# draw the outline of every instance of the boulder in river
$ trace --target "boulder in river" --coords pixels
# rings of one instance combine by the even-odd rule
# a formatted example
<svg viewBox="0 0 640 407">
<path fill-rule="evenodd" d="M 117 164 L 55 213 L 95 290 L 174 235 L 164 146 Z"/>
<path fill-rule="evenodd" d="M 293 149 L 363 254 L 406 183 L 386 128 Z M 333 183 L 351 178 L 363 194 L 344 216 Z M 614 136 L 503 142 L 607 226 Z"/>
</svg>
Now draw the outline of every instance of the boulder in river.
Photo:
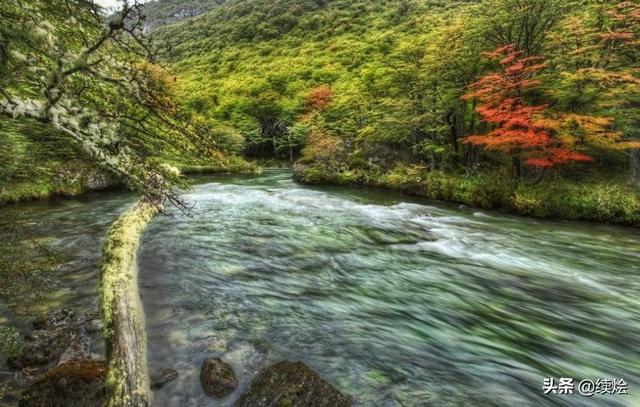
<svg viewBox="0 0 640 407">
<path fill-rule="evenodd" d="M 59 366 L 46 372 L 43 376 L 35 381 L 23 394 L 19 402 L 19 407 L 39 407 L 43 406 L 52 407 L 103 407 L 106 403 L 106 392 L 105 381 L 106 365 L 105 361 L 87 360 L 77 360 Z"/>
<path fill-rule="evenodd" d="M 292 362 L 284 361 L 271 366 L 263 370 L 253 381 L 247 393 L 242 396 L 236 406 L 241 407 L 346 407 L 353 405 L 350 397 L 342 394 L 302 362 Z"/>
<path fill-rule="evenodd" d="M 208 358 L 203 361 L 200 377 L 202 388 L 207 396 L 221 398 L 230 394 L 238 387 L 238 381 L 232 367 L 227 363 L 218 358 Z"/>
</svg>

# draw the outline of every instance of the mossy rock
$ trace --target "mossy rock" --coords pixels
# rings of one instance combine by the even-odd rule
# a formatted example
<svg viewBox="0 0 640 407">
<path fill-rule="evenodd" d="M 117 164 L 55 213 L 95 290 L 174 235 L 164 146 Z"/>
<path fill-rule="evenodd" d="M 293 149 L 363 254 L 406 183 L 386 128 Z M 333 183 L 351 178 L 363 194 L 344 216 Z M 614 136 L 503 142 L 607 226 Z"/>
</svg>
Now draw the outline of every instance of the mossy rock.
<svg viewBox="0 0 640 407">
<path fill-rule="evenodd" d="M 243 395 L 237 404 L 237 407 L 347 407 L 353 405 L 350 397 L 343 395 L 311 369 L 301 362 L 281 362 L 267 368 L 259 373 L 252 383 L 248 392 Z"/>
<path fill-rule="evenodd" d="M 208 358 L 203 361 L 200 377 L 202 388 L 207 396 L 221 398 L 230 394 L 238 387 L 238 381 L 232 367 L 227 363 L 218 358 Z"/>
<path fill-rule="evenodd" d="M 79 360 L 64 364 L 56 368 L 50 370 L 32 384 L 23 394 L 19 402 L 19 407 L 100 407 L 106 405 L 106 392 L 105 381 L 106 365 L 105 361 L 85 360 Z"/>
</svg>

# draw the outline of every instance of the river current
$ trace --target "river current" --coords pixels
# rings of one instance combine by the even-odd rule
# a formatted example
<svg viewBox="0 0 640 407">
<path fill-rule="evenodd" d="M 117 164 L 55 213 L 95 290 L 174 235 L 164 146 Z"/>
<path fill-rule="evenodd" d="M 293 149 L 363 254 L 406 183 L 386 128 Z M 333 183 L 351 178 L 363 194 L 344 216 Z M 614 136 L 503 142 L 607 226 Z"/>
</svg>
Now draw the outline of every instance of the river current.
<svg viewBox="0 0 640 407">
<path fill-rule="evenodd" d="M 199 387 L 198 376 L 201 359 L 216 355 L 233 363 L 244 388 L 255 372 L 268 363 L 284 359 L 304 361 L 340 389 L 355 396 L 361 406 L 447 406 L 631 405 L 632 396 L 582 398 L 578 395 L 543 396 L 542 385 L 545 377 L 585 379 L 624 378 L 632 389 L 640 384 L 640 301 L 640 234 L 636 231 L 599 225 L 538 221 L 427 202 L 376 191 L 335 188 L 312 189 L 294 184 L 287 172 L 272 172 L 260 177 L 229 177 L 196 186 L 185 198 L 195 204 L 192 216 L 158 217 L 145 233 L 140 258 L 140 278 L 148 324 L 150 360 L 152 368 L 174 367 L 182 373 L 180 379 L 154 396 L 159 405 L 209 405 Z"/>
<path fill-rule="evenodd" d="M 262 176 L 222 176 L 201 178 L 184 199 L 194 205 L 190 215 L 177 212 L 154 219 L 143 235 L 139 256 L 140 280 L 148 334 L 150 371 L 175 368 L 181 376 L 154 393 L 154 406 L 231 406 L 261 368 L 281 360 L 301 360 L 342 391 L 354 396 L 358 406 L 632 406 L 640 403 L 640 231 L 597 224 L 534 220 L 401 196 L 382 191 L 346 188 L 310 188 L 295 184 L 287 171 L 268 171 Z M 76 273 L 88 276 L 81 303 L 68 294 L 67 302 L 87 306 L 96 302 L 87 294 L 97 282 L 96 256 L 85 252 L 96 248 L 107 224 L 131 201 L 130 195 L 107 198 L 94 197 L 93 205 L 72 205 L 72 200 L 49 206 L 37 215 L 47 220 L 45 231 L 72 254 L 88 258 L 86 268 Z M 587 397 L 561 394 L 543 395 L 543 380 L 550 377 L 575 379 L 622 378 L 629 384 L 629 395 Z M 205 357 L 220 357 L 233 365 L 240 380 L 240 389 L 219 403 L 205 397 L 199 385 L 199 366 Z M 104 198 L 104 212 L 97 208 Z"/>
</svg>

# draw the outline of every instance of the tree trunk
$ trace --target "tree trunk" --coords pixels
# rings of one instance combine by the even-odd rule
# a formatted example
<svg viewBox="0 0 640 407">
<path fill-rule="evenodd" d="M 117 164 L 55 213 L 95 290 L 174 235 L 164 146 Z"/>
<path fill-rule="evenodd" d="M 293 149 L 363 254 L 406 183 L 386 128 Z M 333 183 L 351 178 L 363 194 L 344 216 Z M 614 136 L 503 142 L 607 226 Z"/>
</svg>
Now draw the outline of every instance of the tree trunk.
<svg viewBox="0 0 640 407">
<path fill-rule="evenodd" d="M 287 132 L 288 141 L 289 151 L 289 160 L 291 164 L 293 161 L 293 147 L 291 141 L 291 133 L 289 132 Z"/>
<path fill-rule="evenodd" d="M 450 131 L 450 140 L 452 148 L 454 153 L 453 156 L 453 161 L 455 167 L 458 163 L 459 155 L 459 145 L 458 140 L 460 128 L 456 113 L 450 112 L 447 117 L 447 121 L 449 125 Z"/>
<path fill-rule="evenodd" d="M 631 171 L 633 183 L 640 186 L 640 149 L 632 149 L 630 152 L 631 155 L 630 158 Z"/>
<path fill-rule="evenodd" d="M 512 157 L 512 174 L 514 178 L 519 179 L 521 175 L 521 161 L 519 156 L 516 156 Z"/>
<path fill-rule="evenodd" d="M 463 146 L 465 146 L 465 158 L 466 166 L 469 171 L 475 171 L 479 153 L 481 147 L 468 143 Z"/>
<path fill-rule="evenodd" d="M 150 405 L 149 386 L 146 353 L 146 342 L 144 314 L 138 289 L 136 255 L 140 236 L 147 224 L 158 211 L 158 207 L 146 200 L 142 200 L 133 208 L 121 216 L 111 227 L 107 235 L 103 249 L 101 290 L 102 300 L 102 310 L 105 327 L 106 350 L 108 363 L 106 383 L 107 387 L 108 407 L 145 407 Z"/>
<path fill-rule="evenodd" d="M 273 151 L 274 157 L 277 157 L 277 146 L 275 133 L 272 137 Z"/>
</svg>

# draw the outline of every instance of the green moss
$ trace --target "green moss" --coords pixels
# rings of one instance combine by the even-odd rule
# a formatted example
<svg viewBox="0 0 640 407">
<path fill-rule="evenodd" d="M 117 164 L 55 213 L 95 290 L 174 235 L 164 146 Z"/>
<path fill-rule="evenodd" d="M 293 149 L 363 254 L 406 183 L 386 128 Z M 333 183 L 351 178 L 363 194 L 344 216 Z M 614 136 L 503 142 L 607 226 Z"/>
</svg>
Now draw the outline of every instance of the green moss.
<svg viewBox="0 0 640 407">
<path fill-rule="evenodd" d="M 24 342 L 22 338 L 19 334 L 14 328 L 8 327 L 0 327 L 0 353 L 9 357 L 14 358 L 20 356 L 23 352 L 24 346 Z"/>
<path fill-rule="evenodd" d="M 107 344 L 107 355 L 110 359 L 107 375 L 107 385 L 111 391 L 110 405 L 133 405 L 127 401 L 139 397 L 146 398 L 149 391 L 148 379 L 145 373 L 136 378 L 133 387 L 133 394 L 122 390 L 131 388 L 125 385 L 126 381 L 131 380 L 131 372 L 125 371 L 126 365 L 122 358 L 137 358 L 139 363 L 146 364 L 143 312 L 140 301 L 137 280 L 136 254 L 141 234 L 148 223 L 159 211 L 158 207 L 146 200 L 142 200 L 118 219 L 111 227 L 107 234 L 103 248 L 101 291 L 101 304 L 105 330 L 105 337 Z M 123 311 L 120 307 L 124 304 L 127 308 L 130 318 L 134 326 L 130 328 L 139 332 L 131 336 L 140 343 L 128 345 L 144 353 L 133 355 L 113 355 L 112 349 L 116 333 L 116 322 Z"/>
<path fill-rule="evenodd" d="M 144 200 L 138 203 L 131 209 L 121 216 L 111 227 L 108 232 L 103 246 L 101 270 L 102 274 L 101 285 L 103 318 L 105 323 L 105 334 L 108 339 L 112 335 L 115 297 L 123 292 L 122 287 L 129 287 L 131 283 L 131 268 L 135 266 L 134 262 L 140 236 L 147 224 L 158 212 L 158 207 Z M 137 292 L 129 294 L 137 296 Z"/>
</svg>

